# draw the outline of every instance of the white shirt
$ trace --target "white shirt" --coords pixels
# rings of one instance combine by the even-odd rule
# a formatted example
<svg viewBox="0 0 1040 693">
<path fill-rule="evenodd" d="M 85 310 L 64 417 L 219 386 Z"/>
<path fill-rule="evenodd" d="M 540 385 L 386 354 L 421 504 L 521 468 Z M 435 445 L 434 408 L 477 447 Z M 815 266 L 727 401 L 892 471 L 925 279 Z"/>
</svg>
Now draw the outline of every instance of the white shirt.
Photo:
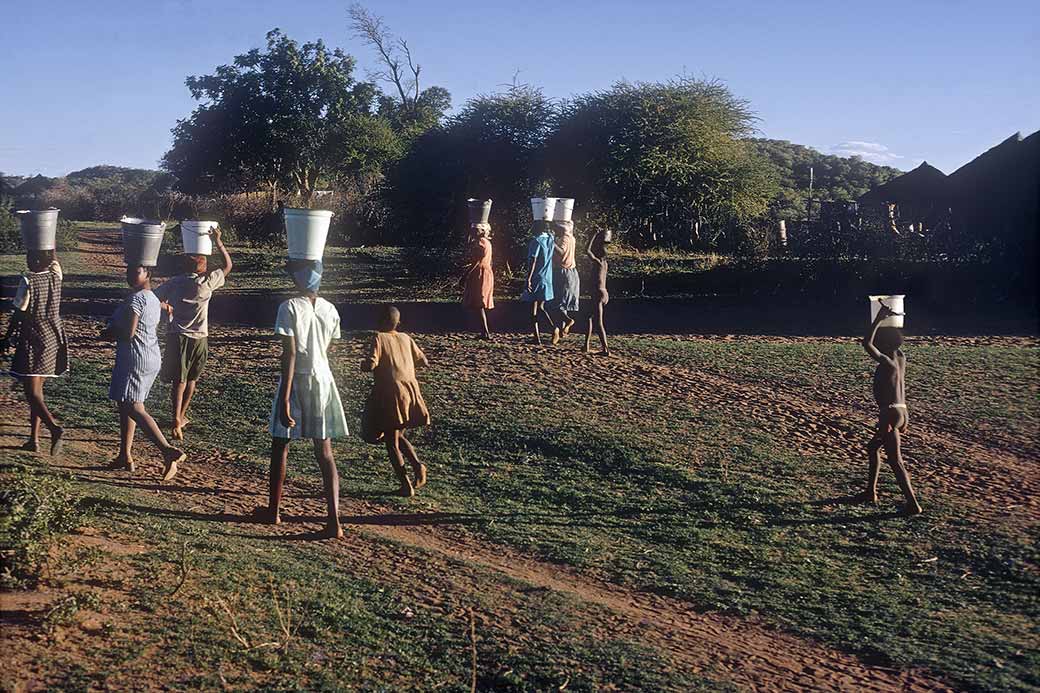
<svg viewBox="0 0 1040 693">
<path fill-rule="evenodd" d="M 275 334 L 295 337 L 296 347 L 295 375 L 310 375 L 322 380 L 332 380 L 332 374 L 327 357 L 327 350 L 332 339 L 340 339 L 340 317 L 335 307 L 329 302 L 318 296 L 313 304 L 307 297 L 294 297 L 282 303 L 279 307 L 275 327 Z"/>
</svg>

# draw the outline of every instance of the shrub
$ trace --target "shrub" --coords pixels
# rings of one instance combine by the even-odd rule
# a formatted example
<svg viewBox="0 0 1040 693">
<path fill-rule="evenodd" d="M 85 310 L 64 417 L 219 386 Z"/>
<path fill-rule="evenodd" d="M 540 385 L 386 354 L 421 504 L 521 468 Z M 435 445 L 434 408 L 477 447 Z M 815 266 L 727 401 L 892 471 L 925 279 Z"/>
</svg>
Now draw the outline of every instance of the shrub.
<svg viewBox="0 0 1040 693">
<path fill-rule="evenodd" d="M 73 530 L 83 522 L 87 513 L 84 501 L 74 495 L 70 484 L 66 481 L 18 467 L 0 492 L 0 552 L 3 556 L 3 569 L 0 573 L 0 588 L 30 588 L 37 584 L 47 563 L 49 547 L 56 538 Z"/>
</svg>

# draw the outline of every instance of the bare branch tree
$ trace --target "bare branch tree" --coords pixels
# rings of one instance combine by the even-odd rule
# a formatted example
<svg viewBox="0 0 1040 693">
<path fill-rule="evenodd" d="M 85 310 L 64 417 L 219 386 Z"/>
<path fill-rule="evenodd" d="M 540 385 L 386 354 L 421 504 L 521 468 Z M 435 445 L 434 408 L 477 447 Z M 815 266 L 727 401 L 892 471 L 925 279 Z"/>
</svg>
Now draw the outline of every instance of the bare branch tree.
<svg viewBox="0 0 1040 693">
<path fill-rule="evenodd" d="M 371 73 L 371 77 L 394 85 L 399 95 L 402 107 L 413 114 L 417 111 L 418 98 L 420 93 L 419 78 L 422 67 L 414 62 L 406 40 L 394 37 L 382 18 L 372 13 L 359 3 L 354 2 L 349 9 L 352 27 L 355 36 L 376 49 L 386 69 Z M 408 70 L 412 76 L 409 81 L 400 57 L 401 51 L 404 54 Z"/>
</svg>

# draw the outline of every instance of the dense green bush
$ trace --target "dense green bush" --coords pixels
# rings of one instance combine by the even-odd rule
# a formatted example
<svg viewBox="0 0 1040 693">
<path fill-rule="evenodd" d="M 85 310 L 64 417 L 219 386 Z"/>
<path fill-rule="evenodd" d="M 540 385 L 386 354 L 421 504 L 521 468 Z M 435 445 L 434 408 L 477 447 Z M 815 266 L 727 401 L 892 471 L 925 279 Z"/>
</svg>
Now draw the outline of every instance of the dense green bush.
<svg viewBox="0 0 1040 693">
<path fill-rule="evenodd" d="M 89 512 L 83 500 L 75 496 L 69 483 L 45 474 L 35 473 L 24 467 L 16 467 L 5 475 L 0 493 L 0 551 L 3 557 L 3 568 L 0 572 L 0 588 L 31 588 L 38 582 L 46 565 L 50 546 L 55 539 L 79 526 Z"/>
</svg>

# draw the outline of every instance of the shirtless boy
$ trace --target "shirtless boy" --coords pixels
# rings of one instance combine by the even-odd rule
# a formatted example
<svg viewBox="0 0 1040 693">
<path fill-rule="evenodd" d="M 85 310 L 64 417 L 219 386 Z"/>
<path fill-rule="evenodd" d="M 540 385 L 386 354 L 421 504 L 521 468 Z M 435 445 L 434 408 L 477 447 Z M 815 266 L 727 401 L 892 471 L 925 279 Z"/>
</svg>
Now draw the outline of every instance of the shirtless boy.
<svg viewBox="0 0 1040 693">
<path fill-rule="evenodd" d="M 906 432 L 908 425 L 908 412 L 905 395 L 905 357 L 900 348 L 903 342 L 903 336 L 899 328 L 878 326 L 883 319 L 894 314 L 888 307 L 882 304 L 876 317 L 862 343 L 868 355 L 878 363 L 874 376 L 873 389 L 875 399 L 879 409 L 879 418 L 876 432 L 868 445 L 869 466 L 867 488 L 857 499 L 865 503 L 874 504 L 878 503 L 877 488 L 880 465 L 880 449 L 884 446 L 888 463 L 892 468 L 906 501 L 902 513 L 908 517 L 924 512 L 917 500 L 901 455 L 901 434 Z"/>
<path fill-rule="evenodd" d="M 601 347 L 601 353 L 609 356 L 609 352 L 604 322 L 604 308 L 609 301 L 609 295 L 607 289 L 607 280 L 608 266 L 606 244 L 603 231 L 598 231 L 592 238 L 587 248 L 586 255 L 593 262 L 595 280 L 592 292 L 593 304 L 590 309 L 584 352 L 590 353 L 594 323 L 597 330 Z"/>
</svg>

